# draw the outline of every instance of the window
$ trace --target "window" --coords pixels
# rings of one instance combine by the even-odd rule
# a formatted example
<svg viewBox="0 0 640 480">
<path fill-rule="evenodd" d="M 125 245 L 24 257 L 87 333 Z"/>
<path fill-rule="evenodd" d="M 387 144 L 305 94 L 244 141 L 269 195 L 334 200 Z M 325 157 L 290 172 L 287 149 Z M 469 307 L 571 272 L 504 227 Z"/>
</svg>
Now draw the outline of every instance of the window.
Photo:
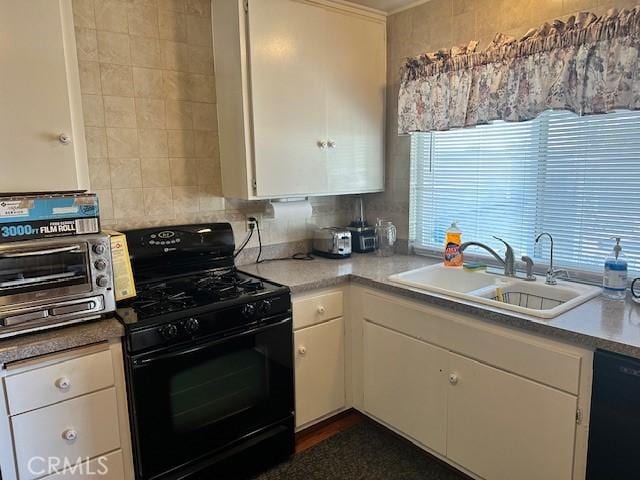
<svg viewBox="0 0 640 480">
<path fill-rule="evenodd" d="M 473 128 L 411 135 L 411 239 L 417 249 L 442 251 L 446 230 L 455 219 L 463 233 L 463 240 L 479 240 L 499 250 L 502 244 L 493 239 L 493 234 L 503 238 L 522 254 L 529 254 L 537 263 L 548 263 L 548 243 L 535 245 L 535 236 L 544 231 L 551 233 L 555 241 L 554 261 L 556 265 L 587 271 L 601 271 L 605 257 L 613 248 L 612 236 L 621 236 L 624 251 L 632 271 L 640 272 L 640 112 L 622 111 L 604 115 L 580 117 L 568 112 L 550 111 L 529 122 L 515 123 L 498 122 Z"/>
</svg>

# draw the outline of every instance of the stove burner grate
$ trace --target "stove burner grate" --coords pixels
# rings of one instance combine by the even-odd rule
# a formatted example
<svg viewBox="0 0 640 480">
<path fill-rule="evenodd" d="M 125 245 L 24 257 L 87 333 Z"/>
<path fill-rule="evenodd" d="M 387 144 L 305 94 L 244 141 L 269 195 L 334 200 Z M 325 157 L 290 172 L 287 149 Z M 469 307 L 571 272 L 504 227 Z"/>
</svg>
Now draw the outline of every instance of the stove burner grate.
<svg viewBox="0 0 640 480">
<path fill-rule="evenodd" d="M 243 295 L 251 295 L 264 289 L 264 283 L 257 279 L 241 277 L 234 269 L 221 272 L 213 272 L 168 280 L 148 286 L 140 290 L 137 297 L 128 304 L 140 315 L 145 316 L 158 315 L 210 303 L 237 298 Z"/>
</svg>

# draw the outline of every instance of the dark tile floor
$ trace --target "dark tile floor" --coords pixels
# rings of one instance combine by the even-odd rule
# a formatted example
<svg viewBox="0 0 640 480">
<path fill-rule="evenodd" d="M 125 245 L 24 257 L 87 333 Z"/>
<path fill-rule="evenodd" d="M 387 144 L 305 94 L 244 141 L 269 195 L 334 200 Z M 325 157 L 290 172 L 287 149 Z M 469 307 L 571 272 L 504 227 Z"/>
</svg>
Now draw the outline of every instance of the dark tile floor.
<svg viewBox="0 0 640 480">
<path fill-rule="evenodd" d="M 258 476 L 255 480 L 413 480 L 467 480 L 467 477 L 447 467 L 410 443 L 371 421 L 365 420 L 294 456 L 288 461 Z"/>
</svg>

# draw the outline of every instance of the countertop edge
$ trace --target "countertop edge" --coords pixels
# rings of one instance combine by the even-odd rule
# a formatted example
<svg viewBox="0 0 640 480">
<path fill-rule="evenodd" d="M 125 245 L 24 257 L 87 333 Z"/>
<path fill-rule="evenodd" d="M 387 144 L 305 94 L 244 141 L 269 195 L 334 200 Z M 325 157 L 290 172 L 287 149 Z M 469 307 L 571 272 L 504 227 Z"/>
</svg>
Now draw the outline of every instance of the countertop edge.
<svg viewBox="0 0 640 480">
<path fill-rule="evenodd" d="M 419 290 L 399 285 L 384 282 L 354 273 L 350 273 L 335 277 L 317 280 L 292 286 L 290 288 L 292 295 L 352 282 L 382 291 L 399 295 L 409 299 L 423 302 L 438 307 L 446 308 L 456 312 L 473 315 L 483 320 L 531 332 L 554 339 L 568 342 L 578 346 L 605 350 L 640 358 L 640 347 L 565 329 L 546 323 L 542 320 L 538 320 L 502 311 L 493 310 Z"/>
<path fill-rule="evenodd" d="M 39 356 L 119 338 L 124 335 L 124 328 L 118 320 L 112 317 L 112 318 L 94 320 L 69 326 L 65 326 L 40 332 L 21 335 L 0 340 L 0 365 Z"/>
</svg>

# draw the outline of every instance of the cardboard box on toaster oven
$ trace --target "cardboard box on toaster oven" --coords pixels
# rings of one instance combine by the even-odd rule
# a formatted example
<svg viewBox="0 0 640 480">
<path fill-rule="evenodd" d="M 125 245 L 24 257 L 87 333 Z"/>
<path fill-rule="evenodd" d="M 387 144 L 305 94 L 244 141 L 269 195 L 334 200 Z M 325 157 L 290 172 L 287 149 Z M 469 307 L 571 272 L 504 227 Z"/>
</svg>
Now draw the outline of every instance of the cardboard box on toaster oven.
<svg viewBox="0 0 640 480">
<path fill-rule="evenodd" d="M 110 238 L 113 270 L 114 282 L 115 286 L 114 291 L 116 301 L 134 297 L 137 295 L 132 269 L 127 242 L 126 235 L 120 232 L 107 230 L 103 232 L 109 234 Z"/>
<path fill-rule="evenodd" d="M 0 195 L 0 243 L 5 242 L 33 239 L 96 233 L 100 232 L 98 198 L 94 193 L 71 193 L 21 194 Z"/>
</svg>

